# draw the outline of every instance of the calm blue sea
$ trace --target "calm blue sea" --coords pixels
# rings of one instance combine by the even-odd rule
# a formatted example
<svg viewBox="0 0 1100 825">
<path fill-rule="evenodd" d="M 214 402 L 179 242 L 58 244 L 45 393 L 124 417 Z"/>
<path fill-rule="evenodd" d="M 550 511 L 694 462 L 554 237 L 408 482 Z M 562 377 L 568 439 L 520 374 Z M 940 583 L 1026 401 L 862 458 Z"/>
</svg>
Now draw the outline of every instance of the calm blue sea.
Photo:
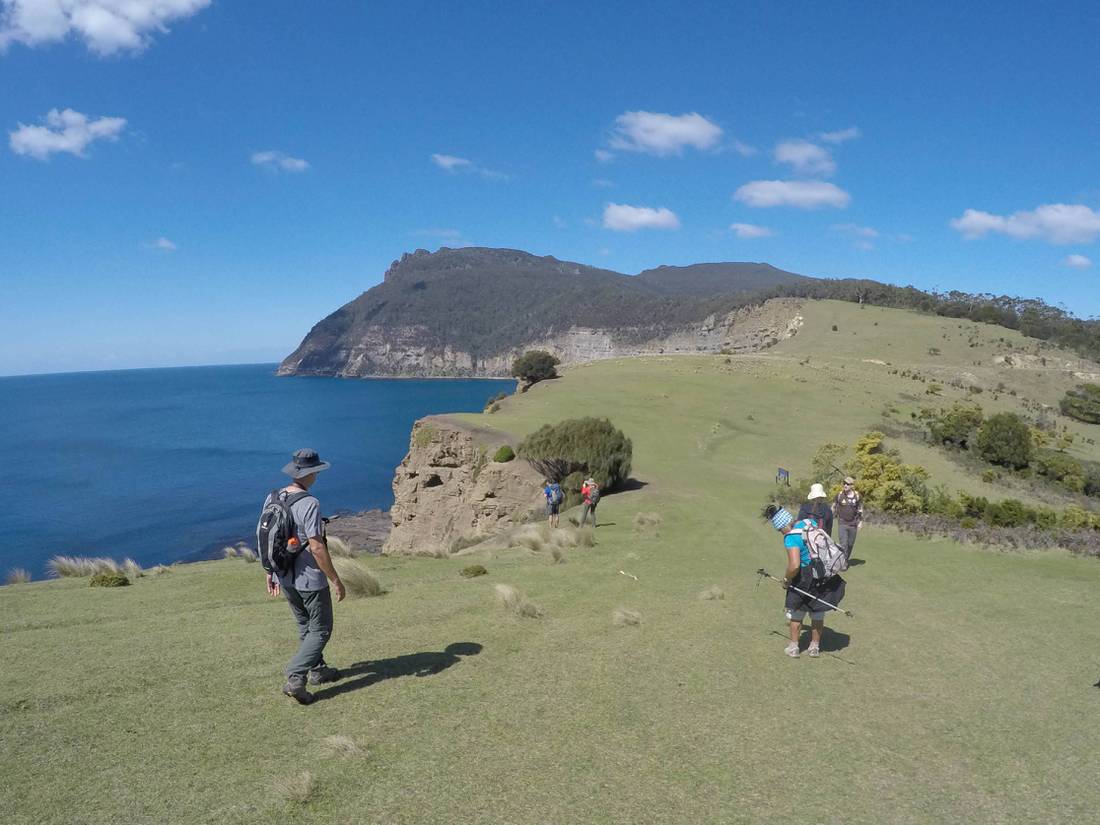
<svg viewBox="0 0 1100 825">
<path fill-rule="evenodd" d="M 297 447 L 312 447 L 334 466 L 320 476 L 314 489 L 327 513 L 390 507 L 392 472 L 406 451 L 412 422 L 431 413 L 480 411 L 489 397 L 514 388 L 512 383 L 482 380 L 358 380 L 274 377 L 274 364 L 139 370 L 0 378 L 3 412 L 0 416 L 0 496 L 4 514 L 4 540 L 0 545 L 0 576 L 16 565 L 30 570 L 36 579 L 44 575 L 46 560 L 56 554 L 130 556 L 143 565 L 211 557 L 225 544 L 250 537 L 264 494 L 287 480 L 279 471 Z"/>
</svg>

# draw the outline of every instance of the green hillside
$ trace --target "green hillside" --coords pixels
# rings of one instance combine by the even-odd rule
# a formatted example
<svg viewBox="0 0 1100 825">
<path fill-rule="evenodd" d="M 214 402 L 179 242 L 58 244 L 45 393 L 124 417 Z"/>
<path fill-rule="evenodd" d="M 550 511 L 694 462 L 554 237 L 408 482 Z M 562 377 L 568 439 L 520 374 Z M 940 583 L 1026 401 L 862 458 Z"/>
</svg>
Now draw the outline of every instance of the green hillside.
<svg viewBox="0 0 1100 825">
<path fill-rule="evenodd" d="M 757 517 L 778 465 L 804 476 L 811 453 L 825 440 L 850 442 L 870 427 L 903 427 L 918 407 L 967 397 L 974 384 L 986 409 L 1023 411 L 1025 403 L 1054 404 L 1075 379 L 1054 366 L 1065 354 L 1050 349 L 1028 369 L 994 363 L 998 355 L 1034 353 L 1035 342 L 998 327 L 849 304 L 807 304 L 803 329 L 792 339 L 756 357 L 663 357 L 588 364 L 503 402 L 499 413 L 464 417 L 512 442 L 546 422 L 587 415 L 607 416 L 633 439 L 635 490 L 603 498 L 596 547 L 569 551 L 563 565 L 530 550 L 483 551 L 452 559 L 380 558 L 370 563 L 389 591 L 384 597 L 340 603 L 328 660 L 355 673 L 303 708 L 278 696 L 282 666 L 294 647 L 287 605 L 265 597 L 258 567 L 236 560 L 184 565 L 117 590 L 93 590 L 81 579 L 0 588 L 0 655 L 9 665 L 0 715 L 3 820 L 13 823 L 253 823 L 309 819 L 333 823 L 1088 822 L 1100 804 L 1091 758 L 1100 735 L 1100 630 L 1087 614 L 1100 582 L 1100 561 L 1057 551 L 1009 553 L 868 526 L 859 538 L 845 603 L 855 617 L 829 616 L 822 659 L 783 657 L 782 593 L 773 582 L 756 586 L 756 568 L 782 569 L 779 537 Z M 948 486 L 1005 495 L 1004 486 L 984 483 L 943 452 L 900 436 L 890 442 Z M 544 612 L 539 619 L 518 618 L 495 604 L 497 583 L 514 584 Z M 1100 459 L 1090 426 L 1070 422 L 1078 457 Z M 314 776 L 313 792 L 294 798 L 283 781 L 308 771 Z M 640 612 L 640 625 L 616 627 L 611 616 L 618 607 Z M 442 653 L 457 642 L 481 645 L 480 653 L 458 657 Z M 458 570 L 474 561 L 486 565 L 489 575 L 464 580 Z M 635 527 L 638 513 L 657 513 L 658 527 Z M 355 743 L 335 750 L 325 739 L 340 735 Z M 929 381 L 943 386 L 940 397 L 926 396 Z M 700 599 L 713 586 L 724 599 Z M 925 382 L 899 374 L 917 369 Z"/>
</svg>

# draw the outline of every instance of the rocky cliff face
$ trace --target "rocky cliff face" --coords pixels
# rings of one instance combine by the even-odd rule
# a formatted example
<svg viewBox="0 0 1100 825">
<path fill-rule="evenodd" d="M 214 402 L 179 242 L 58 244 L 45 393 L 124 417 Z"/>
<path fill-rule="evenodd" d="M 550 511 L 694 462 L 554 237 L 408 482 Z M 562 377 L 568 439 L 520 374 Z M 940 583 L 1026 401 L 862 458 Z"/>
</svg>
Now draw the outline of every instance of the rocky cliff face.
<svg viewBox="0 0 1100 825">
<path fill-rule="evenodd" d="M 423 555 L 441 555 L 454 549 L 456 540 L 476 536 L 490 536 L 522 520 L 529 513 L 542 507 L 541 479 L 526 462 L 518 459 L 503 463 L 493 462 L 493 455 L 505 442 L 499 434 L 475 429 L 443 416 L 432 416 L 418 421 L 413 427 L 408 454 L 396 470 L 393 482 L 394 504 L 390 511 L 392 527 L 383 552 Z"/>
<path fill-rule="evenodd" d="M 281 375 L 507 377 L 514 357 L 531 348 L 548 349 L 567 364 L 606 358 L 639 355 L 757 350 L 780 340 L 797 328 L 798 302 L 783 299 L 752 307 L 750 295 L 764 288 L 803 282 L 806 278 L 761 264 L 723 264 L 663 268 L 632 276 L 512 250 L 467 248 L 429 253 L 421 249 L 394 262 L 380 283 L 319 322 L 278 368 Z"/>
<path fill-rule="evenodd" d="M 737 353 L 760 351 L 796 334 L 803 322 L 800 299 L 773 299 L 760 306 L 742 308 L 721 316 L 712 315 L 669 334 L 649 338 L 645 329 L 616 329 L 574 326 L 553 335 L 530 339 L 504 351 L 482 356 L 448 345 L 430 345 L 431 331 L 424 325 L 389 326 L 373 325 L 367 327 L 353 346 L 336 348 L 327 355 L 331 369 L 317 372 L 344 377 L 385 376 L 418 377 L 449 376 L 474 377 L 508 377 L 515 358 L 527 350 L 543 349 L 558 357 L 564 366 L 604 359 L 662 354 Z M 280 366 L 279 374 L 310 374 L 314 372 L 292 356 Z"/>
</svg>

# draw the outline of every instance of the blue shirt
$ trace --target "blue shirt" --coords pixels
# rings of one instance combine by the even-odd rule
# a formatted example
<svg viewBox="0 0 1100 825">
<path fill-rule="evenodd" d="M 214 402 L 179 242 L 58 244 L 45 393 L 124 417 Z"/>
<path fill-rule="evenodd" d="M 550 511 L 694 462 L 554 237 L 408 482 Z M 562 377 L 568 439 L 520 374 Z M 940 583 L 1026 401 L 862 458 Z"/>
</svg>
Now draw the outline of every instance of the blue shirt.
<svg viewBox="0 0 1100 825">
<path fill-rule="evenodd" d="M 817 526 L 817 522 L 814 518 L 798 520 L 790 527 L 790 531 L 784 535 L 784 546 L 787 548 L 797 548 L 800 552 L 800 567 L 808 567 L 811 562 L 809 551 L 802 534 L 802 531 L 809 526 Z"/>
</svg>

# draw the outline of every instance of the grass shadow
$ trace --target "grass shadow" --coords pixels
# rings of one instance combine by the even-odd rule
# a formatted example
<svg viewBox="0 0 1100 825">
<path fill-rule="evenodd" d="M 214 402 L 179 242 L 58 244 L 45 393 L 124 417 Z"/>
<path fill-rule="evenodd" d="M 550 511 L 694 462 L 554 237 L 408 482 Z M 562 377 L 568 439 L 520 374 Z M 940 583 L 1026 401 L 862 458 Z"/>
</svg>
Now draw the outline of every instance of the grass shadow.
<svg viewBox="0 0 1100 825">
<path fill-rule="evenodd" d="M 621 493 L 636 491 L 643 489 L 648 486 L 648 482 L 635 478 L 631 477 L 622 482 L 620 485 L 613 490 L 607 492 L 605 495 L 615 495 Z"/>
<path fill-rule="evenodd" d="M 457 642 L 449 645 L 442 651 L 427 651 L 379 660 L 360 661 L 340 670 L 341 683 L 320 689 L 313 693 L 314 701 L 334 698 L 342 694 L 368 687 L 384 680 L 408 676 L 423 677 L 437 674 L 458 663 L 462 657 L 480 654 L 483 648 L 482 644 L 471 642 Z"/>
<path fill-rule="evenodd" d="M 863 565 L 867 563 L 865 559 L 850 558 L 848 562 L 849 567 L 859 566 Z"/>
</svg>

